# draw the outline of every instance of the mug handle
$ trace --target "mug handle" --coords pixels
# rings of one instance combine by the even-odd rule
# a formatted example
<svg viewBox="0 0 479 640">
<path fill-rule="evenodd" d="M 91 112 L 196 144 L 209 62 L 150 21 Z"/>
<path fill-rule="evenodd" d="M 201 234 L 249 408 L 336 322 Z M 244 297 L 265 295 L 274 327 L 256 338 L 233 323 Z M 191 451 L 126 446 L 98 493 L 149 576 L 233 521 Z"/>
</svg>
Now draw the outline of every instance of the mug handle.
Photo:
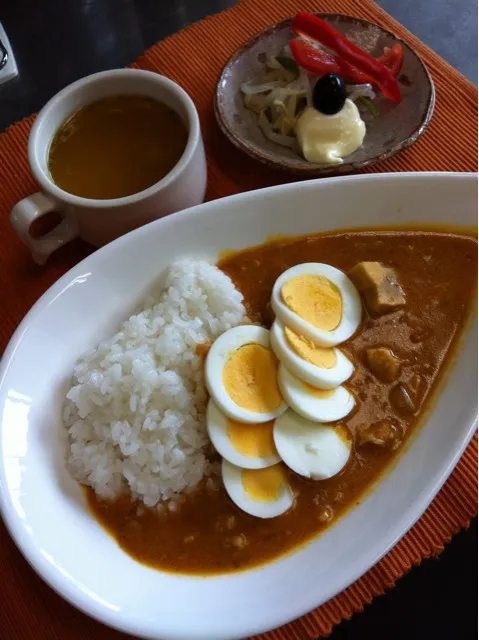
<svg viewBox="0 0 479 640">
<path fill-rule="evenodd" d="M 78 230 L 75 223 L 65 217 L 53 230 L 38 238 L 34 238 L 30 233 L 31 224 L 36 220 L 46 214 L 57 210 L 57 205 L 41 192 L 38 192 L 21 200 L 12 208 L 10 218 L 11 224 L 22 241 L 29 249 L 35 262 L 40 265 L 44 264 L 51 253 L 78 236 Z"/>
</svg>

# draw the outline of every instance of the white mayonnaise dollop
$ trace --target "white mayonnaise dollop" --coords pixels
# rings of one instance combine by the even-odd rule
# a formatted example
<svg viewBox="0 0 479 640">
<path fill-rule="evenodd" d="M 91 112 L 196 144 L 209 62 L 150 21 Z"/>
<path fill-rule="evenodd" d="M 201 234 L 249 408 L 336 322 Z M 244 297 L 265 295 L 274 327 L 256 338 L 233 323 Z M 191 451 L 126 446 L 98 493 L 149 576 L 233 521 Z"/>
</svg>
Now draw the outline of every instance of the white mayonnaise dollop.
<svg viewBox="0 0 479 640">
<path fill-rule="evenodd" d="M 352 153 L 361 146 L 366 132 L 366 127 L 355 104 L 347 98 L 344 105 L 339 112 L 333 115 L 326 115 L 311 107 L 306 108 L 298 120 L 296 127 L 296 134 L 303 154 L 307 161 L 318 163 L 341 164 L 344 158 Z"/>
</svg>

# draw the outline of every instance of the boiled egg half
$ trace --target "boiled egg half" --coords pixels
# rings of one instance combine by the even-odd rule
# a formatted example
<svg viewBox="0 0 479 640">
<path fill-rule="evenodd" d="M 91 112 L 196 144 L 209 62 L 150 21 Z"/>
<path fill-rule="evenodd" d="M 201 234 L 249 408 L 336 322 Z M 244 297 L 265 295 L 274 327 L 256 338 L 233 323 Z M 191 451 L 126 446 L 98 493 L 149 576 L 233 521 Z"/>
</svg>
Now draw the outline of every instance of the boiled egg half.
<svg viewBox="0 0 479 640">
<path fill-rule="evenodd" d="M 230 498 L 240 509 L 253 516 L 261 518 L 272 518 L 280 515 L 292 507 L 294 500 L 294 495 L 288 482 L 285 465 L 279 464 L 262 469 L 243 469 L 223 459 L 222 464 L 222 476 L 225 488 Z"/>
<path fill-rule="evenodd" d="M 314 480 L 325 480 L 339 473 L 349 460 L 352 444 L 349 432 L 343 425 L 333 425 L 313 423 L 289 409 L 275 422 L 274 431 L 274 438 L 277 450 L 285 464 L 298 474 Z"/>
<path fill-rule="evenodd" d="M 270 346 L 269 330 L 251 324 L 233 328 L 225 332 L 213 343 L 206 358 L 205 369 L 206 384 L 211 397 L 220 410 L 233 420 L 246 423 L 261 423 L 273 420 L 284 412 L 288 408 L 280 393 L 277 378 L 278 361 Z"/>
<path fill-rule="evenodd" d="M 338 386 L 332 389 L 320 389 L 304 382 L 290 373 L 282 363 L 279 368 L 278 379 L 280 388 L 283 395 L 287 400 L 292 409 L 304 417 L 315 422 L 334 422 L 347 416 L 355 406 L 354 396 L 343 386 Z"/>
<path fill-rule="evenodd" d="M 350 360 L 337 348 L 322 347 L 315 345 L 313 341 L 299 334 L 289 327 L 275 319 L 271 331 L 271 345 L 279 360 L 298 378 L 314 386 L 326 389 L 331 389 L 345 382 L 353 373 L 354 367 Z"/>
<path fill-rule="evenodd" d="M 312 341 L 319 346 L 332 347 L 346 340 L 353 335 L 360 325 L 362 313 L 362 304 L 359 294 L 351 280 L 341 271 L 329 265 L 320 263 L 304 263 L 293 267 L 282 273 L 276 281 L 273 288 L 271 302 L 275 314 L 280 322 Z"/>
<path fill-rule="evenodd" d="M 208 433 L 214 447 L 221 456 L 234 465 L 247 469 L 262 469 L 273 465 L 279 462 L 280 458 L 276 450 L 273 437 L 273 431 L 274 421 L 256 424 L 247 424 L 234 421 L 223 414 L 216 406 L 211 399 L 207 406 L 206 419 Z"/>
</svg>

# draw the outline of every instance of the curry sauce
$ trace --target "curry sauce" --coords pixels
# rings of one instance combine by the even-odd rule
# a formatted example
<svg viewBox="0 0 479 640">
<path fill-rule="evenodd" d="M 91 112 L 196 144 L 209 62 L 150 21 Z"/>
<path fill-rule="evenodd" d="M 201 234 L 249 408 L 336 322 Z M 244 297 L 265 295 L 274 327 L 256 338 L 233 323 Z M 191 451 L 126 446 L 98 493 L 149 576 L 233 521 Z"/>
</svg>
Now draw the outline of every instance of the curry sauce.
<svg viewBox="0 0 479 640">
<path fill-rule="evenodd" d="M 477 265 L 477 242 L 474 238 L 446 233 L 410 231 L 373 231 L 334 233 L 273 242 L 226 257 L 219 265 L 243 294 L 249 317 L 269 328 L 273 319 L 269 301 L 274 281 L 286 269 L 303 262 L 325 262 L 347 272 L 363 261 L 377 261 L 395 270 L 405 296 L 405 305 L 393 312 L 375 316 L 364 312 L 362 326 L 341 348 L 356 366 L 353 377 L 345 384 L 357 399 L 355 411 L 342 421 L 353 437 L 354 445 L 350 460 L 342 472 L 329 480 L 311 481 L 290 472 L 290 484 L 297 495 L 293 508 L 277 518 L 263 520 L 244 513 L 231 502 L 219 479 L 203 483 L 187 496 L 178 511 L 160 514 L 133 503 L 126 495 L 111 503 L 99 501 L 91 489 L 86 490 L 91 511 L 126 552 L 139 561 L 162 570 L 195 574 L 212 574 L 240 570 L 272 560 L 316 536 L 348 509 L 355 505 L 401 451 L 404 443 L 417 427 L 441 368 L 453 353 L 453 346 L 467 319 L 475 289 Z M 374 369 L 370 349 L 376 358 L 392 351 L 397 361 L 392 375 L 379 376 Z"/>
</svg>

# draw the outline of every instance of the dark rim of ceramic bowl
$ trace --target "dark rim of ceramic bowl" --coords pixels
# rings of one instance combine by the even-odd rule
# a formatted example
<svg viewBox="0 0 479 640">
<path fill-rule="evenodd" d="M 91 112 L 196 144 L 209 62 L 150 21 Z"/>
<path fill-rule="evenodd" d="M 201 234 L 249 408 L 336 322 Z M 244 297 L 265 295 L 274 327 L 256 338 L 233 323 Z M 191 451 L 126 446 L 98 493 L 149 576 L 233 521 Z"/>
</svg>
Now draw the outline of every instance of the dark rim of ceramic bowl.
<svg viewBox="0 0 479 640">
<path fill-rule="evenodd" d="M 362 169 L 387 159 L 412 145 L 426 130 L 433 114 L 435 102 L 435 87 L 431 76 L 425 64 L 412 47 L 391 32 L 376 24 L 365 20 L 344 14 L 330 13 L 316 13 L 317 16 L 330 21 L 338 18 L 344 22 L 359 23 L 365 28 L 374 27 L 378 28 L 385 34 L 394 39 L 411 52 L 422 68 L 429 83 L 429 94 L 427 103 L 420 117 L 418 126 L 409 136 L 383 152 L 360 161 L 347 162 L 340 165 L 323 165 L 313 164 L 309 167 L 304 166 L 296 167 L 284 160 L 273 160 L 231 129 L 226 120 L 220 102 L 221 86 L 227 73 L 232 65 L 242 53 L 252 47 L 259 40 L 277 30 L 281 30 L 290 25 L 294 17 L 294 15 L 272 26 L 268 27 L 254 36 L 242 45 L 230 56 L 221 73 L 216 88 L 213 103 L 215 118 L 223 134 L 239 149 L 268 167 L 285 171 L 299 175 L 311 176 L 342 174 Z"/>
</svg>

